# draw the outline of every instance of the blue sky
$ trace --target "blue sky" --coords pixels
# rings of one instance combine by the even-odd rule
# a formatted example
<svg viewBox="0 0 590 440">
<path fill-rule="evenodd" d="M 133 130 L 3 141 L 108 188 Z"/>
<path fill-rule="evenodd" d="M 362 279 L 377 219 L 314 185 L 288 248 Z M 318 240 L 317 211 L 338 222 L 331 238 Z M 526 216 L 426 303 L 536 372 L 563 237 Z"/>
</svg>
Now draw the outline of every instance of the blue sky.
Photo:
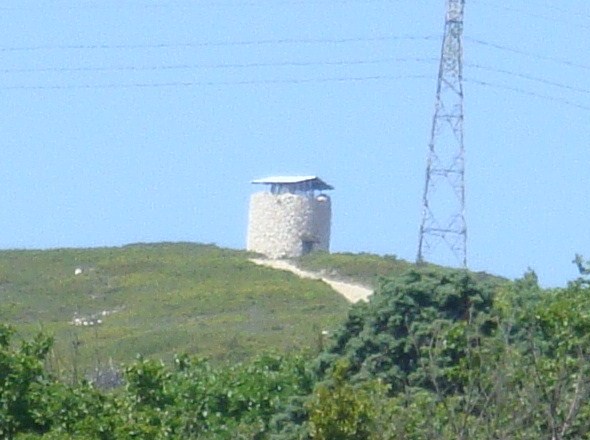
<svg viewBox="0 0 590 440">
<path fill-rule="evenodd" d="M 251 179 L 277 174 L 317 174 L 334 187 L 332 250 L 392 254 L 412 261 L 416 255 L 427 148 L 433 111 L 445 7 L 444 0 L 230 0 L 208 1 L 174 0 L 3 0 L 0 9 L 0 130 L 2 134 L 0 248 L 92 247 L 144 241 L 199 241 L 235 248 L 244 248 Z M 469 267 L 514 278 L 531 266 L 545 286 L 561 286 L 577 275 L 571 261 L 576 253 L 590 255 L 590 240 L 588 190 L 590 186 L 590 1 L 508 0 L 468 0 L 465 11 L 465 130 Z M 431 258 L 439 263 L 456 264 L 454 258 L 442 253 Z"/>
</svg>

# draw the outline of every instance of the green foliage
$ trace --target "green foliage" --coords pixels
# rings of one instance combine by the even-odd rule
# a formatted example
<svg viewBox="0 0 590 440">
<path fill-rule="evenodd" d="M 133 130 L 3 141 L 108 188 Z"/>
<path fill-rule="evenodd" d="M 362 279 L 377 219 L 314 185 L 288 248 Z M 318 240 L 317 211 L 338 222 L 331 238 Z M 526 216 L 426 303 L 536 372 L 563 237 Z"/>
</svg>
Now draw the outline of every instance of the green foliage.
<svg viewBox="0 0 590 440">
<path fill-rule="evenodd" d="M 566 289 L 540 290 L 533 271 L 510 285 L 490 286 L 459 272 L 453 276 L 434 271 L 429 274 L 410 273 L 401 280 L 392 280 L 371 303 L 354 308 L 330 351 L 317 360 L 325 376 L 305 405 L 306 415 L 298 424 L 300 429 L 283 429 L 284 439 L 332 438 L 369 439 L 476 439 L 589 439 L 590 391 L 590 288 L 575 282 Z M 390 386 L 386 388 L 381 384 L 391 377 Z M 374 362 L 380 355 L 386 358 L 380 363 Z"/>
<path fill-rule="evenodd" d="M 309 413 L 309 431 L 311 438 L 319 440 L 329 440 L 333 439 L 346 440 L 358 440 L 381 439 L 381 431 L 377 426 L 378 415 L 381 410 L 378 403 L 383 401 L 386 393 L 386 388 L 376 381 L 368 382 L 356 387 L 346 381 L 346 374 L 348 367 L 347 361 L 341 361 L 336 364 L 332 373 L 331 385 L 324 383 L 318 385 L 314 390 L 312 398 L 306 406 Z"/>
<path fill-rule="evenodd" d="M 54 383 L 43 398 L 45 404 L 44 415 L 51 430 L 42 438 L 54 439 L 67 438 L 87 439 L 97 439 L 106 440 L 114 438 L 122 414 L 113 396 L 103 393 L 86 382 L 83 382 L 74 386 L 69 386 L 59 383 Z"/>
<path fill-rule="evenodd" d="M 41 403 L 36 413 L 48 432 L 42 437 L 50 439 L 67 438 L 128 440 L 133 439 L 258 439 L 266 438 L 272 416 L 282 408 L 291 397 L 311 393 L 313 381 L 302 357 L 262 356 L 247 363 L 226 367 L 217 367 L 202 359 L 185 356 L 176 357 L 174 367 L 170 368 L 159 362 L 140 358 L 125 369 L 126 388 L 109 393 L 100 391 L 85 382 L 71 388 L 54 382 L 41 393 L 33 393 Z M 15 426 L 13 433 L 26 431 L 25 426 Z"/>
<path fill-rule="evenodd" d="M 329 277 L 339 278 L 376 288 L 380 287 L 383 278 L 400 277 L 410 270 L 423 271 L 427 272 L 434 270 L 450 274 L 453 270 L 430 264 L 417 266 L 412 263 L 399 259 L 394 255 L 386 255 L 382 256 L 368 253 L 339 253 L 313 252 L 295 260 L 296 264 L 306 270 L 325 273 Z M 476 279 L 481 281 L 490 280 L 498 283 L 506 280 L 483 273 L 471 273 Z"/>
<path fill-rule="evenodd" d="M 490 333 L 494 323 L 484 318 L 480 319 L 479 315 L 487 316 L 492 304 L 493 286 L 477 281 L 469 274 L 461 271 L 446 273 L 435 271 L 420 272 L 412 270 L 401 277 L 388 280 L 370 302 L 354 308 L 342 330 L 336 333 L 333 346 L 328 350 L 328 354 L 319 360 L 320 373 L 327 372 L 333 365 L 336 358 L 346 358 L 350 364 L 350 376 L 353 381 L 377 378 L 390 385 L 393 393 L 401 391 L 407 386 L 457 388 L 457 377 L 450 376 L 465 354 L 465 347 L 469 340 L 465 323 L 477 321 L 482 331 Z M 435 345 L 442 347 L 438 356 L 432 357 L 429 349 Z M 436 382 L 430 373 L 436 370 Z"/>
<path fill-rule="evenodd" d="M 47 392 L 50 381 L 44 370 L 44 360 L 51 345 L 51 339 L 40 335 L 29 341 L 23 341 L 17 346 L 12 344 L 13 329 L 3 325 L 0 328 L 0 438 L 11 438 L 18 432 L 44 432 L 47 427 L 47 421 L 42 417 L 43 397 Z"/>
<path fill-rule="evenodd" d="M 296 263 L 304 269 L 319 272 L 323 272 L 332 277 L 344 279 L 373 287 L 377 287 L 381 277 L 386 277 L 397 276 L 410 269 L 415 266 L 413 264 L 399 259 L 395 256 L 391 255 L 382 256 L 366 253 L 355 254 L 349 253 L 337 253 L 313 252 L 297 259 Z"/>
<path fill-rule="evenodd" d="M 40 336 L 15 344 L 12 329 L 0 326 L 0 437 L 23 439 L 91 439 L 120 440 L 143 439 L 345 440 L 514 439 L 590 440 L 590 284 L 583 278 L 569 284 L 565 289 L 541 290 L 533 271 L 511 284 L 477 277 L 463 271 L 442 271 L 428 268 L 383 280 L 382 286 L 369 303 L 354 306 L 340 331 L 336 332 L 329 348 L 312 363 L 306 357 L 263 355 L 242 363 L 222 365 L 189 355 L 177 356 L 171 364 L 141 356 L 123 368 L 124 387 L 105 392 L 82 380 L 67 385 L 54 379 L 45 368 L 51 349 L 51 339 Z"/>
<path fill-rule="evenodd" d="M 103 368 L 111 358 L 115 365 L 132 362 L 138 354 L 172 364 L 175 353 L 185 353 L 207 357 L 216 363 L 244 361 L 266 350 L 289 352 L 315 349 L 318 329 L 333 329 L 344 319 L 349 306 L 343 298 L 319 281 L 302 280 L 291 274 L 258 266 L 248 261 L 248 254 L 241 251 L 222 249 L 215 246 L 183 243 L 134 244 L 120 248 L 62 249 L 39 251 L 0 251 L 0 285 L 3 300 L 0 304 L 0 321 L 12 325 L 27 339 L 40 330 L 54 336 L 55 342 L 48 359 L 51 368 L 71 382 L 92 375 L 94 367 Z M 70 323 L 76 316 L 101 318 L 102 325 L 76 327 Z M 82 268 L 82 274 L 74 275 L 75 268 Z"/>
</svg>

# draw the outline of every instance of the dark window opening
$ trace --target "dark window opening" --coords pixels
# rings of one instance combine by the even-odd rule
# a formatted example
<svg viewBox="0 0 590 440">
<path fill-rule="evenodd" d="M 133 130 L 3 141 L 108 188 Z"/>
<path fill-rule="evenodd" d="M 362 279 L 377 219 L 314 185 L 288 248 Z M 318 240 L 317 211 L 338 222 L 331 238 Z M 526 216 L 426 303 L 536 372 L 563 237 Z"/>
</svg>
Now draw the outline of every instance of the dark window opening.
<svg viewBox="0 0 590 440">
<path fill-rule="evenodd" d="M 305 255 L 311 253 L 313 250 L 314 245 L 314 241 L 308 240 L 303 240 L 302 243 L 302 254 Z"/>
</svg>

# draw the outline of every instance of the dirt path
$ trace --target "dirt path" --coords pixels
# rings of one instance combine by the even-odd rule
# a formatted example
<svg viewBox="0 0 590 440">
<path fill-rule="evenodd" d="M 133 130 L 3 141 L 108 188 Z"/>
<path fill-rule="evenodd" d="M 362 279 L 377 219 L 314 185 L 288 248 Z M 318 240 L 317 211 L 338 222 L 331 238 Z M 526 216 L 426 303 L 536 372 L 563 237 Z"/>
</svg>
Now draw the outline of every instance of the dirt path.
<svg viewBox="0 0 590 440">
<path fill-rule="evenodd" d="M 287 261 L 283 260 L 251 259 L 253 263 L 269 267 L 280 270 L 287 270 L 302 278 L 321 280 L 327 284 L 333 289 L 345 297 L 350 302 L 355 303 L 361 300 L 367 301 L 369 296 L 373 294 L 373 290 L 359 285 L 335 280 L 330 278 L 324 277 L 316 273 L 302 270 Z"/>
</svg>

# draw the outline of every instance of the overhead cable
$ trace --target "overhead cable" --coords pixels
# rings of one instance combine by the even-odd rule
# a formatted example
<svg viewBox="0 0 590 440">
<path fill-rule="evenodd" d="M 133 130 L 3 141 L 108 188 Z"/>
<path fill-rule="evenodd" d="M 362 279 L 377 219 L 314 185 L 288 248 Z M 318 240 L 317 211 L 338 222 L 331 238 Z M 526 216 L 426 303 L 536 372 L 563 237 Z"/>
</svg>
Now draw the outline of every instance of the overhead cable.
<svg viewBox="0 0 590 440">
<path fill-rule="evenodd" d="M 11 73 L 30 73 L 53 72 L 93 72 L 116 71 L 150 71 L 181 70 L 204 69 L 228 69 L 251 68 L 280 67 L 300 67 L 323 66 L 346 66 L 378 64 L 400 62 L 421 62 L 425 63 L 439 61 L 435 58 L 414 58 L 400 57 L 398 58 L 386 58 L 380 59 L 358 60 L 318 61 L 297 61 L 275 62 L 236 63 L 196 64 L 158 65 L 144 66 L 135 66 L 131 65 L 123 66 L 50 67 L 32 68 L 20 68 L 0 69 L 0 73 L 10 74 Z"/>
<path fill-rule="evenodd" d="M 432 80 L 431 75 L 375 75 L 371 76 L 354 76 L 311 78 L 293 78 L 287 79 L 265 80 L 219 81 L 178 81 L 154 83 L 117 83 L 93 84 L 26 85 L 0 86 L 0 90 L 26 91 L 37 90 L 43 90 L 47 91 L 104 89 L 163 88 L 195 87 L 202 86 L 245 86 L 292 84 L 304 84 L 338 82 L 364 82 L 400 80 L 408 79 L 413 80 Z M 552 101 L 585 110 L 590 110 L 590 106 L 578 103 L 564 98 L 547 95 L 520 88 L 472 78 L 464 78 L 465 82 L 481 86 L 511 91 L 516 93 Z"/>
<path fill-rule="evenodd" d="M 536 12 L 530 12 L 520 8 L 510 7 L 512 6 L 499 5 L 497 1 L 492 4 L 485 1 L 479 0 L 475 2 L 497 10 L 505 11 L 512 15 L 517 14 L 520 16 L 526 15 L 532 18 L 536 18 L 554 23 L 560 23 L 567 26 L 572 27 L 572 26 L 584 29 L 590 29 L 590 27 L 571 20 L 566 20 L 560 19 L 553 13 L 549 15 L 540 14 L 537 10 L 539 5 L 534 6 Z M 564 9 L 549 8 L 563 13 L 569 13 L 571 12 Z M 578 14 L 578 17 L 584 17 L 584 14 Z"/>
<path fill-rule="evenodd" d="M 120 49 L 124 50 L 143 49 L 182 48 L 209 47 L 238 46 L 286 44 L 338 44 L 362 42 L 394 41 L 399 40 L 437 40 L 441 37 L 433 35 L 421 36 L 404 35 L 400 36 L 390 35 L 382 35 L 384 36 L 364 37 L 322 38 L 298 38 L 232 41 L 181 42 L 177 43 L 111 44 L 79 44 L 57 45 L 10 46 L 0 46 L 0 52 L 32 51 L 49 50 L 75 50 Z"/>
<path fill-rule="evenodd" d="M 555 102 L 585 110 L 590 110 L 590 106 L 578 103 L 561 97 L 557 97 L 553 96 L 530 91 L 522 88 L 486 81 L 479 80 L 471 78 L 463 78 L 466 82 L 482 86 L 489 87 L 506 90 L 521 94 Z"/>
<path fill-rule="evenodd" d="M 560 12 L 560 13 L 574 16 L 586 19 L 590 18 L 590 15 L 566 9 L 548 5 L 534 5 L 535 12 L 531 12 L 521 8 L 517 8 L 500 4 L 496 1 L 492 3 L 484 0 L 478 0 L 474 3 L 494 8 L 494 9 L 503 10 L 513 15 L 516 13 L 520 15 L 518 16 L 526 15 L 530 17 L 540 19 L 554 23 L 561 23 L 565 25 L 578 27 L 586 29 L 590 29 L 590 27 L 573 21 L 560 19 L 553 13 L 549 15 L 540 14 L 538 11 L 539 6 L 544 7 L 550 10 Z"/>
<path fill-rule="evenodd" d="M 482 70 L 486 70 L 492 72 L 504 74 L 524 79 L 541 83 L 547 85 L 565 89 L 572 91 L 581 93 L 590 94 L 590 89 L 587 89 L 556 82 L 543 78 L 530 75 L 502 69 L 476 64 L 469 63 L 465 63 L 465 66 L 468 67 Z"/>
<path fill-rule="evenodd" d="M 268 80 L 250 80 L 228 81 L 178 81 L 155 83 L 123 83 L 89 84 L 51 85 L 30 85 L 0 86 L 0 90 L 62 90 L 85 89 L 118 89 L 141 88 L 181 87 L 202 86 L 264 85 L 281 84 L 299 84 L 314 83 L 337 82 L 355 82 L 385 80 L 412 79 L 430 79 L 430 76 L 424 75 L 374 75 L 372 76 L 357 76 L 335 77 L 313 78 L 299 78 Z"/>
<path fill-rule="evenodd" d="M 114 4 L 110 4 L 103 2 L 90 3 L 74 5 L 61 5 L 51 4 L 30 6 L 0 7 L 0 11 L 20 11 L 39 10 L 39 8 L 57 10 L 121 9 L 122 8 L 145 9 L 189 8 L 198 7 L 237 7 L 241 6 L 252 7 L 273 7 L 289 5 L 299 5 L 303 6 L 314 5 L 364 4 L 393 3 L 399 3 L 404 0 L 276 0 L 267 2 L 255 1 L 232 1 L 226 0 L 224 1 L 198 2 L 194 1 L 180 2 L 181 1 L 143 3 L 139 2 L 131 3 L 126 3 L 118 2 Z"/>
<path fill-rule="evenodd" d="M 471 37 L 465 36 L 465 40 L 469 41 L 476 44 L 489 47 L 500 50 L 530 57 L 546 61 L 549 61 L 565 65 L 572 67 L 590 70 L 590 65 L 581 64 L 566 59 L 548 56 L 534 53 L 502 45 Z"/>
</svg>

